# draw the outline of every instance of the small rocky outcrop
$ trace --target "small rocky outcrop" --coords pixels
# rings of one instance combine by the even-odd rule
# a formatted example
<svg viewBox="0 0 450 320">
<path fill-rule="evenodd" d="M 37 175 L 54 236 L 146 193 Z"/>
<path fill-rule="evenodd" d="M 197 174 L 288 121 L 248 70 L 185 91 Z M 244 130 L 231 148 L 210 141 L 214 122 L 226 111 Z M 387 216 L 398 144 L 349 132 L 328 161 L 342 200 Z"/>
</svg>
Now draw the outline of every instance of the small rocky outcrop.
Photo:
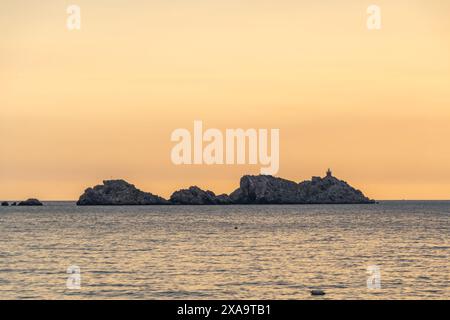
<svg viewBox="0 0 450 320">
<path fill-rule="evenodd" d="M 18 206 L 40 206 L 44 205 L 37 199 L 31 198 L 24 201 L 19 202 Z"/>
<path fill-rule="evenodd" d="M 229 196 L 225 194 L 220 195 L 216 196 L 214 192 L 210 191 L 209 190 L 205 191 L 196 186 L 192 186 L 188 189 L 183 189 L 175 192 L 171 195 L 170 200 L 171 204 L 192 205 L 222 205 L 231 204 Z"/>
<path fill-rule="evenodd" d="M 98 185 L 92 188 L 86 189 L 77 202 L 77 205 L 164 205 L 169 203 L 166 199 L 150 193 L 144 192 L 138 189 L 133 185 L 123 180 L 105 180 L 102 185 Z"/>
<path fill-rule="evenodd" d="M 18 203 L 14 202 L 10 205 L 12 206 L 16 206 L 17 204 Z"/>
<path fill-rule="evenodd" d="M 240 204 L 353 204 L 374 203 L 375 201 L 368 198 L 359 190 L 353 188 L 346 182 L 338 179 L 332 176 L 330 169 L 324 178 L 318 177 L 314 177 L 309 181 L 305 181 L 298 184 L 292 181 L 265 175 L 253 176 L 245 176 L 241 178 L 240 186 L 237 190 L 230 194 L 230 198 L 233 203 Z"/>
<path fill-rule="evenodd" d="M 9 206 L 9 203 L 7 201 L 3 201 L 2 203 L 1 201 L 1 206 Z"/>
</svg>

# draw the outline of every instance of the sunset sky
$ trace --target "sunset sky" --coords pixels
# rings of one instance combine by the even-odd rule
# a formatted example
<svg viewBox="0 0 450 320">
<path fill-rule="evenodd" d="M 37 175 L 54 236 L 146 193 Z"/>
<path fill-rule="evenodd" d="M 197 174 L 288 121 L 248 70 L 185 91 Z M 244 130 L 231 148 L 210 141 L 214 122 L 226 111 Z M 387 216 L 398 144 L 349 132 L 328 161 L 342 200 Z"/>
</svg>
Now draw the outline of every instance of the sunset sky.
<svg viewBox="0 0 450 320">
<path fill-rule="evenodd" d="M 377 199 L 450 199 L 450 1 L 446 0 L 269 0 L 7 0 L 1 0 L 0 8 L 0 200 L 18 200 L 34 196 L 43 200 L 76 199 L 88 187 L 110 178 L 123 178 L 143 190 L 168 197 L 174 190 L 194 185 L 221 193 L 234 191 L 243 174 L 259 174 L 260 165 L 206 166 L 175 166 L 171 161 L 171 132 L 178 128 L 193 129 L 193 120 L 202 120 L 205 128 L 280 128 L 280 168 L 278 176 L 297 181 L 324 174 L 330 166 L 335 175 L 362 190 L 367 196 Z M 366 28 L 367 6 L 378 4 L 382 11 L 382 30 L 372 32 Z M 75 3 L 81 7 L 81 30 L 68 31 L 66 7 Z"/>
</svg>

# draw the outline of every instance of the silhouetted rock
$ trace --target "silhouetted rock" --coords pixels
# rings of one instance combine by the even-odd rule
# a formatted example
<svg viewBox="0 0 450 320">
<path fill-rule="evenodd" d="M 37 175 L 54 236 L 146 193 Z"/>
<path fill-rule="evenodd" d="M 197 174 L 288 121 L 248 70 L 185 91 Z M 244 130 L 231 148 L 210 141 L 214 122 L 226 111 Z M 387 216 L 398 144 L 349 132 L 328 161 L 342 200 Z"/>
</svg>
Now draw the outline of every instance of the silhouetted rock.
<svg viewBox="0 0 450 320">
<path fill-rule="evenodd" d="M 24 201 L 19 202 L 18 206 L 40 206 L 44 205 L 37 199 L 31 198 Z"/>
<path fill-rule="evenodd" d="M 338 179 L 328 174 L 325 178 L 313 177 L 311 181 L 304 181 L 299 184 L 299 198 L 303 200 L 304 203 L 317 204 L 347 204 L 370 203 L 375 203 L 375 201 L 368 198 L 359 190 L 352 187 L 346 182 Z"/>
<path fill-rule="evenodd" d="M 245 176 L 241 178 L 240 187 L 230 194 L 230 198 L 233 203 L 240 204 L 351 204 L 374 203 L 374 201 L 364 196 L 362 192 L 353 188 L 344 181 L 342 181 L 332 176 L 329 170 L 324 178 L 317 177 L 313 177 L 311 181 L 305 181 L 298 184 L 292 181 L 265 175 L 253 176 Z"/>
<path fill-rule="evenodd" d="M 5 201 L 1 203 L 1 206 L 9 206 L 9 203 L 6 201 Z"/>
<path fill-rule="evenodd" d="M 192 186 L 188 189 L 183 189 L 175 192 L 171 195 L 170 200 L 171 204 L 194 205 L 209 205 L 230 204 L 231 202 L 228 195 L 224 194 L 216 196 L 213 192 L 209 190 L 205 191 L 201 189 L 196 186 Z"/>
<path fill-rule="evenodd" d="M 290 204 L 299 203 L 298 191 L 298 184 L 291 181 L 266 175 L 252 176 L 245 175 L 241 178 L 240 183 L 240 188 L 239 188 L 230 194 L 230 198 L 233 203 L 240 204 Z"/>
<path fill-rule="evenodd" d="M 169 201 L 161 197 L 140 190 L 123 180 L 109 180 L 103 181 L 103 185 L 99 185 L 85 190 L 84 194 L 80 196 L 77 205 L 164 205 L 169 204 L 180 205 L 217 205 L 240 204 L 356 204 L 375 203 L 375 201 L 368 198 L 360 191 L 352 187 L 346 182 L 333 177 L 329 169 L 324 178 L 314 177 L 309 181 L 298 183 L 288 180 L 267 175 L 249 176 L 243 176 L 240 181 L 240 187 L 229 195 L 224 194 L 216 195 L 210 190 L 205 191 L 195 186 L 177 191 L 172 194 Z"/>
<path fill-rule="evenodd" d="M 169 204 L 169 202 L 163 198 L 152 194 L 144 192 L 138 189 L 133 185 L 123 180 L 107 180 L 103 181 L 103 185 L 98 185 L 93 188 L 89 188 L 85 190 L 84 194 L 80 196 L 79 200 L 77 201 L 77 205 L 162 205 Z"/>
<path fill-rule="evenodd" d="M 16 206 L 17 204 L 18 203 L 14 202 L 10 205 L 12 206 Z"/>
</svg>

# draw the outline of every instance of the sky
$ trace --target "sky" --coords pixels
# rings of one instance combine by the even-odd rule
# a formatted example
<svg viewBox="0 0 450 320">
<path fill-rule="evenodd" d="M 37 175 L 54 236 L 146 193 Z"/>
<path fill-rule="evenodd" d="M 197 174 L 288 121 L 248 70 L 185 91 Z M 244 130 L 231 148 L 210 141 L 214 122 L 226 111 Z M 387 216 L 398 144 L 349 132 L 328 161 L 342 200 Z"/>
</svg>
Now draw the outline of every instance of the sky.
<svg viewBox="0 0 450 320">
<path fill-rule="evenodd" d="M 257 0 L 88 0 L 1 0 L 0 5 L 0 199 L 17 200 L 34 197 L 44 200 L 74 200 L 87 188 L 107 179 L 123 178 L 143 190 L 167 197 L 175 190 L 193 185 L 226 194 L 237 188 L 242 174 L 259 174 L 260 165 L 173 165 L 170 155 L 175 143 L 170 140 L 171 133 L 178 128 L 193 130 L 194 120 L 202 120 L 204 127 L 222 130 L 237 128 L 280 129 L 280 167 L 278 176 L 299 182 L 323 174 L 329 166 L 334 174 L 376 199 L 450 199 L 450 19 L 450 2 L 446 0 L 329 0 L 325 1 Z M 366 9 L 371 3 L 381 7 L 381 30 L 368 30 Z M 67 30 L 67 9 L 71 3 L 81 7 L 81 30 Z"/>
</svg>

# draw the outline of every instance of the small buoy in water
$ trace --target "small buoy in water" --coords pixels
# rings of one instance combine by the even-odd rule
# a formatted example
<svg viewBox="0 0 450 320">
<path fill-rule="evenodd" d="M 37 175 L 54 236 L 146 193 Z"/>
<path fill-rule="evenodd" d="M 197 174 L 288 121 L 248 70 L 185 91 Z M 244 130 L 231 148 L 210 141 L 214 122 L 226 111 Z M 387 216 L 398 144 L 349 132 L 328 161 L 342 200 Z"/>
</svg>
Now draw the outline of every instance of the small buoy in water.
<svg viewBox="0 0 450 320">
<path fill-rule="evenodd" d="M 312 290 L 311 293 L 311 295 L 316 296 L 321 296 L 325 295 L 325 292 L 321 290 Z"/>
</svg>

